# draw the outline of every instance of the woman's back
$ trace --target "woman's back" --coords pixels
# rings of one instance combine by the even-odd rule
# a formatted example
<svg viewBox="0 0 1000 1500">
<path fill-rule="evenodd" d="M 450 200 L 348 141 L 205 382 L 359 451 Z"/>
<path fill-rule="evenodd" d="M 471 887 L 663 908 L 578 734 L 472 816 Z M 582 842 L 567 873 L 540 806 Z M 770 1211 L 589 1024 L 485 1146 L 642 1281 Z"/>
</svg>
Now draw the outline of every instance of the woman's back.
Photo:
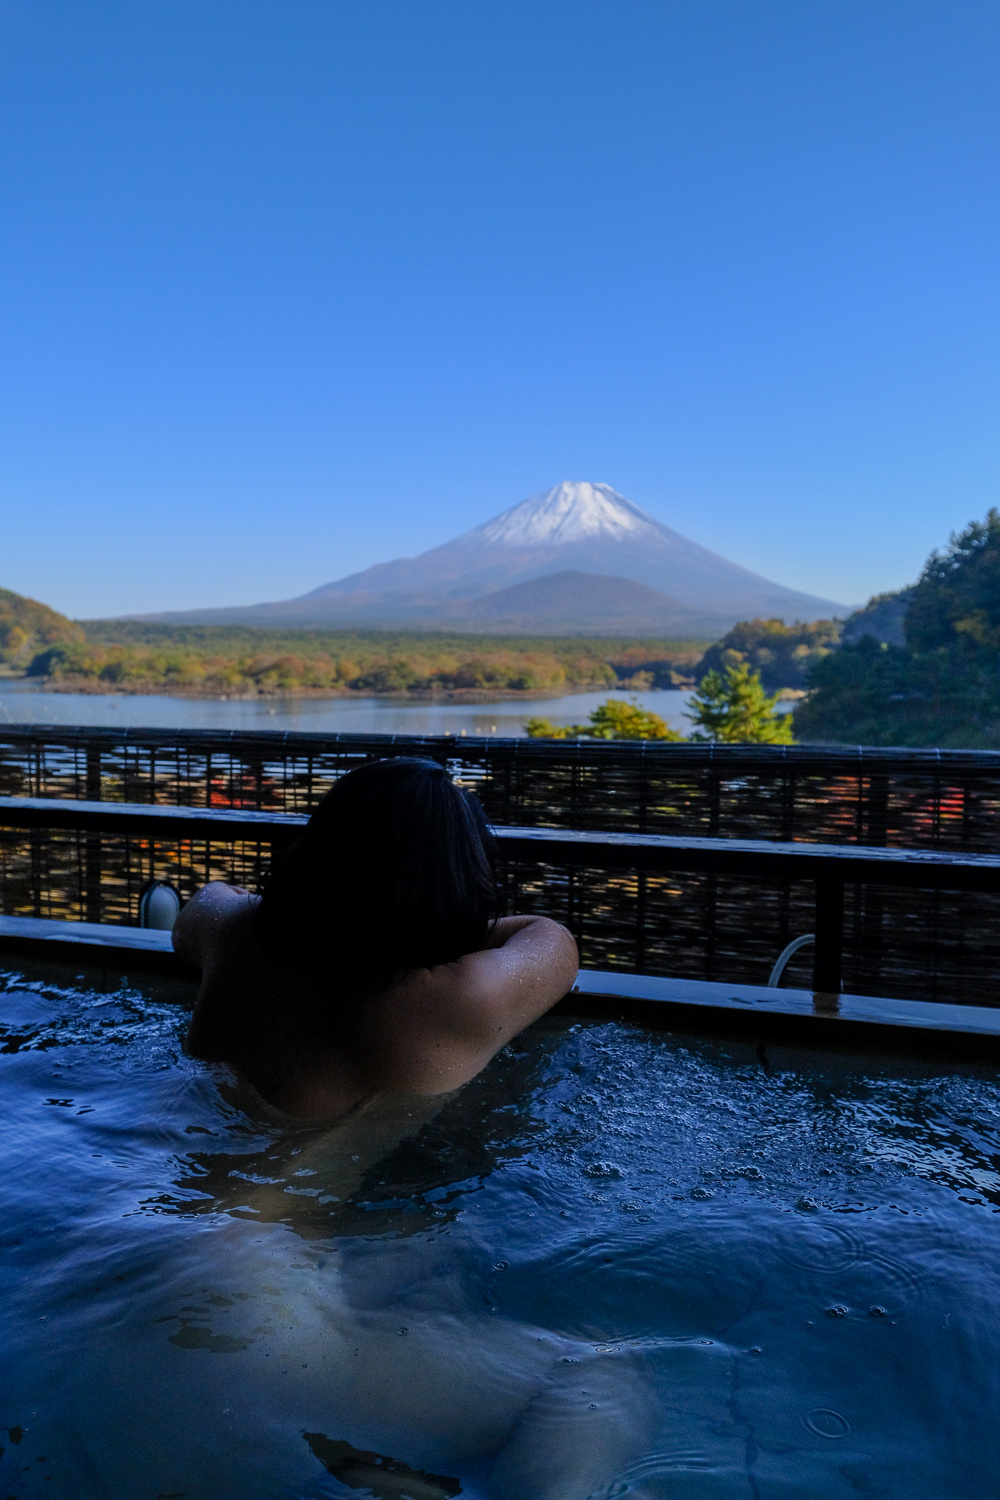
<svg viewBox="0 0 1000 1500">
<path fill-rule="evenodd" d="M 577 969 L 576 945 L 566 929 L 543 917 L 494 918 L 496 891 L 489 834 L 478 810 L 435 764 L 401 759 L 363 767 L 337 784 L 260 899 L 237 887 L 212 882 L 184 908 L 173 931 L 177 952 L 202 968 L 203 979 L 187 1043 L 192 1054 L 233 1064 L 270 1103 L 294 1115 L 327 1118 L 343 1114 L 380 1092 L 431 1095 L 448 1092 L 473 1077 L 502 1046 L 571 988 Z M 353 890 L 350 845 L 359 853 Z"/>
</svg>

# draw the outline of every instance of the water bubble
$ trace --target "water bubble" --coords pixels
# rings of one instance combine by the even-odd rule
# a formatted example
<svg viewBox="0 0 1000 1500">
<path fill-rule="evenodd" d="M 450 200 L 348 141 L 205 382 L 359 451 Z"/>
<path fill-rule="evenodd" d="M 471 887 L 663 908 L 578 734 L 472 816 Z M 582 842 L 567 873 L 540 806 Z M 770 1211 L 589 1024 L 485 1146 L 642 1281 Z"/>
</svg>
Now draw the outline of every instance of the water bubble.
<svg viewBox="0 0 1000 1500">
<path fill-rule="evenodd" d="M 874 1317 L 881 1317 L 885 1316 L 886 1310 L 882 1305 L 872 1305 L 869 1309 L 870 1315 Z"/>
<path fill-rule="evenodd" d="M 703 1187 L 697 1187 L 691 1191 L 691 1198 L 697 1200 L 707 1200 L 712 1198 L 713 1194 L 710 1189 Z"/>
<path fill-rule="evenodd" d="M 584 1166 L 584 1175 L 595 1178 L 622 1179 L 625 1174 L 619 1166 L 611 1162 L 597 1161 Z"/>
<path fill-rule="evenodd" d="M 406 1336 L 409 1331 L 407 1327 L 401 1325 L 397 1331 L 400 1336 Z"/>
<path fill-rule="evenodd" d="M 495 1271 L 504 1271 L 509 1268 L 509 1262 L 501 1260 L 493 1264 L 492 1269 Z"/>
<path fill-rule="evenodd" d="M 816 1435 L 831 1440 L 841 1439 L 847 1436 L 852 1429 L 846 1417 L 832 1409 L 817 1408 L 810 1411 L 803 1419 L 803 1423 L 807 1429 Z"/>
<path fill-rule="evenodd" d="M 801 1210 L 806 1211 L 810 1211 L 818 1209 L 819 1205 L 817 1201 L 813 1197 L 805 1196 L 798 1200 L 796 1207 Z"/>
<path fill-rule="evenodd" d="M 825 1309 L 827 1316 L 833 1318 L 841 1318 L 847 1316 L 848 1310 L 846 1306 L 839 1304 L 835 1304 Z"/>
</svg>

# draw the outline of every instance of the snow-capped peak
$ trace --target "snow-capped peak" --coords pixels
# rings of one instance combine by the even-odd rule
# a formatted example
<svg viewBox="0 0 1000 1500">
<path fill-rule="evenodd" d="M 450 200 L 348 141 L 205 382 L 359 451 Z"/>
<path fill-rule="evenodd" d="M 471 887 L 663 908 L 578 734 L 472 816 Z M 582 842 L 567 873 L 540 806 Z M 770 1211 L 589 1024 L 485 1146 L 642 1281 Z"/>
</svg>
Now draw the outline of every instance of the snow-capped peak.
<svg viewBox="0 0 1000 1500">
<path fill-rule="evenodd" d="M 615 540 L 634 539 L 659 529 L 655 520 L 606 484 L 565 481 L 518 504 L 478 529 L 478 539 L 489 544 L 508 546 L 550 546 L 602 537 Z"/>
</svg>

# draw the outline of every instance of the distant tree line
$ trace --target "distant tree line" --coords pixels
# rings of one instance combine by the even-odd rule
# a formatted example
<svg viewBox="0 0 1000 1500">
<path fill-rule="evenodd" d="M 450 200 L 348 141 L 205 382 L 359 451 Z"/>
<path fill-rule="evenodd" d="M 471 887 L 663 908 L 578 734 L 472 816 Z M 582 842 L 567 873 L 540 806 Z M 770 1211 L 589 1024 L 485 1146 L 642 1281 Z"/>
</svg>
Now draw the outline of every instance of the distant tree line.
<svg viewBox="0 0 1000 1500">
<path fill-rule="evenodd" d="M 137 621 L 92 622 L 36 652 L 26 664 L 28 673 L 65 690 L 175 693 L 211 696 L 278 696 L 314 693 L 405 694 L 448 692 L 561 692 L 572 689 L 649 685 L 637 663 L 655 660 L 660 674 L 689 682 L 705 643 L 603 640 L 549 637 L 500 637 L 368 631 L 278 631 L 241 627 L 176 627 Z"/>
</svg>

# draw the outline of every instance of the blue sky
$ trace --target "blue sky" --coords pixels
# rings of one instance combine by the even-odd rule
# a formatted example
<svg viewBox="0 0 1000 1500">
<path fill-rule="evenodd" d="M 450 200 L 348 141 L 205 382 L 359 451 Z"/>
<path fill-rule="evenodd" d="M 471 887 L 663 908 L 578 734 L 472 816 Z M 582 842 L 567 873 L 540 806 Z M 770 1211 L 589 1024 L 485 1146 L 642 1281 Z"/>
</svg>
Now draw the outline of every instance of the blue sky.
<svg viewBox="0 0 1000 1500">
<path fill-rule="evenodd" d="M 0 583 L 79 616 L 286 598 L 379 560 L 423 550 L 564 478 L 606 481 L 683 533 L 786 584 L 850 602 L 913 579 L 929 549 L 999 499 L 998 247 L 1000 6 L 975 0 L 419 0 L 0 0 Z"/>
</svg>

